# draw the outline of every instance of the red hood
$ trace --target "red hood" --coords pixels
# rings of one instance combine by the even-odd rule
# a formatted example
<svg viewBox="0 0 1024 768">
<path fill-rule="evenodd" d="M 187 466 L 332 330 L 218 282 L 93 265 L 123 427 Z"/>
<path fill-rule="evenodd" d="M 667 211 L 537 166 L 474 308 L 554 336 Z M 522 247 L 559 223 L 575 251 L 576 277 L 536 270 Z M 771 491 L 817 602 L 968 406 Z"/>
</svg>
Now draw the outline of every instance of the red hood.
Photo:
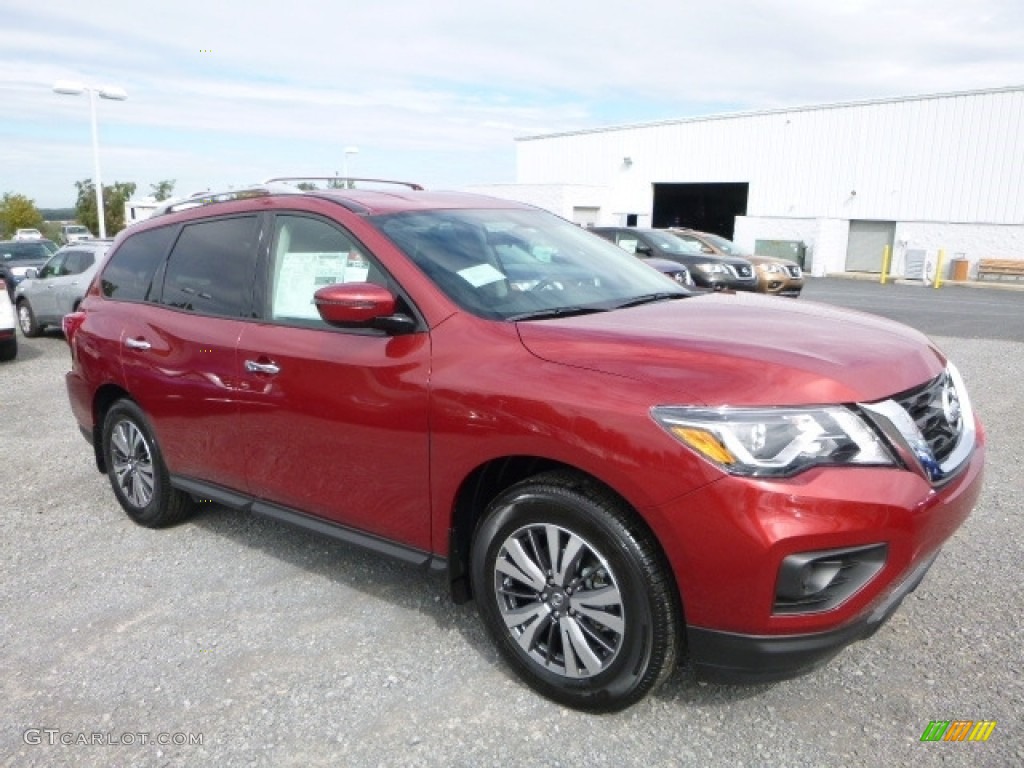
<svg viewBox="0 0 1024 768">
<path fill-rule="evenodd" d="M 521 338 L 528 351 L 547 361 L 594 370 L 656 385 L 666 404 L 719 405 L 793 405 L 875 401 L 909 389 L 939 374 L 946 360 L 922 333 L 883 318 L 813 303 L 746 294 L 726 295 L 716 294 L 598 314 L 517 324 Z"/>
</svg>

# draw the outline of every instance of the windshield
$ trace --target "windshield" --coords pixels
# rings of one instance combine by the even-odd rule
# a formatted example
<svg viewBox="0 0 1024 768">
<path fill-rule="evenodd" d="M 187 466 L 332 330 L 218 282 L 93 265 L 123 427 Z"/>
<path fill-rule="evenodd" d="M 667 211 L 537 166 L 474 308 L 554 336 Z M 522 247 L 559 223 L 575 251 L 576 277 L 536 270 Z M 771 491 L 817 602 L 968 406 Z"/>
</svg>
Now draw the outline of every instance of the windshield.
<svg viewBox="0 0 1024 768">
<path fill-rule="evenodd" d="M 457 304 L 476 315 L 493 319 L 514 320 L 606 310 L 643 301 L 690 295 L 677 283 L 600 237 L 551 214 L 533 210 L 498 209 L 492 210 L 448 210 L 391 214 L 374 218 L 382 231 Z"/>
<path fill-rule="evenodd" d="M 0 244 L 0 261 L 4 262 L 15 261 L 43 261 L 51 255 L 51 251 L 43 241 L 36 241 L 32 242 L 17 242 Z"/>
<path fill-rule="evenodd" d="M 732 256 L 743 257 L 749 255 L 733 242 L 717 235 L 709 234 L 704 237 L 722 252 Z"/>
<path fill-rule="evenodd" d="M 654 230 L 646 232 L 646 236 L 660 249 L 664 252 L 679 254 L 690 254 L 701 253 L 700 243 L 684 239 L 674 234 Z"/>
<path fill-rule="evenodd" d="M 66 226 L 64 231 L 68 234 L 86 234 L 89 232 L 85 226 Z"/>
</svg>

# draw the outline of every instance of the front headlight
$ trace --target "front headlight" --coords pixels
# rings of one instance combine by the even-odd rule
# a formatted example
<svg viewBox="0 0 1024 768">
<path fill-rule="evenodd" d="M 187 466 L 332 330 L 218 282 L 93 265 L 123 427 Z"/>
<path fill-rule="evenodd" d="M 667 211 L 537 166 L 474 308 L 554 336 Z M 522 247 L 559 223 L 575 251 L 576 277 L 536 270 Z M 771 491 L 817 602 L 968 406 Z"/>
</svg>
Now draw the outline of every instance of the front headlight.
<svg viewBox="0 0 1024 768">
<path fill-rule="evenodd" d="M 896 460 L 876 432 L 855 412 L 843 406 L 796 408 L 702 408 L 659 406 L 651 409 L 652 416 L 668 433 L 706 459 L 732 474 L 761 477 L 788 477 L 815 466 L 829 465 L 892 466 Z"/>
<path fill-rule="evenodd" d="M 761 271 L 767 273 L 771 274 L 784 273 L 784 267 L 778 264 L 771 263 L 773 264 L 761 264 L 759 267 Z"/>
<path fill-rule="evenodd" d="M 703 272 L 711 274 L 722 273 L 727 273 L 727 268 L 722 264 L 711 262 L 704 263 L 696 264 L 695 267 Z"/>
</svg>

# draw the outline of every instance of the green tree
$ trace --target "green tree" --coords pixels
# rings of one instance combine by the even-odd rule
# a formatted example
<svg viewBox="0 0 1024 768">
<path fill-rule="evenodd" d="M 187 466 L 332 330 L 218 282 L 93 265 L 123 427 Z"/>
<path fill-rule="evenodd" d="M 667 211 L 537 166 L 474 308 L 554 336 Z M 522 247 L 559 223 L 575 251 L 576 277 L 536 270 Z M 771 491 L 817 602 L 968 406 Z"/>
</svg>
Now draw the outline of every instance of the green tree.
<svg viewBox="0 0 1024 768">
<path fill-rule="evenodd" d="M 132 198 L 136 189 L 136 183 L 114 182 L 113 185 L 103 185 L 103 194 L 106 234 L 110 238 L 125 227 L 124 203 Z M 74 182 L 77 189 L 76 218 L 93 232 L 99 234 L 98 218 L 96 210 L 95 185 L 91 179 Z"/>
<path fill-rule="evenodd" d="M 176 180 L 162 180 L 155 184 L 151 184 L 152 195 L 156 201 L 164 201 L 170 198 L 173 194 Z"/>
<path fill-rule="evenodd" d="M 43 225 L 43 217 L 35 205 L 34 201 L 24 195 L 7 192 L 0 200 L 0 234 L 5 239 L 11 237 L 18 228 L 32 228 L 41 229 Z"/>
</svg>

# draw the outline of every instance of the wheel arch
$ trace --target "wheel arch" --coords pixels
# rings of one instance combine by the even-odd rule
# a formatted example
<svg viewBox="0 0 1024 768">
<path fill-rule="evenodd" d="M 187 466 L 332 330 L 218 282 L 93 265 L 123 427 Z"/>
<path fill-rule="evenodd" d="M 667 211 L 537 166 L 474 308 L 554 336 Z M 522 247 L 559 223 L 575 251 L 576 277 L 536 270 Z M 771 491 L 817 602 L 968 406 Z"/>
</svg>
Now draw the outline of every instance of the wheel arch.
<svg viewBox="0 0 1024 768">
<path fill-rule="evenodd" d="M 106 475 L 107 469 L 102 449 L 103 427 L 107 413 L 112 405 L 122 399 L 134 401 L 126 390 L 116 384 L 108 383 L 97 389 L 93 401 L 93 410 L 92 443 L 96 465 L 99 472 Z"/>
<path fill-rule="evenodd" d="M 537 475 L 552 471 L 562 472 L 581 486 L 599 487 L 606 493 L 613 495 L 631 515 L 631 519 L 649 538 L 660 554 L 663 566 L 671 581 L 677 614 L 682 622 L 684 615 L 680 589 L 669 559 L 658 536 L 643 515 L 618 491 L 599 478 L 575 466 L 542 457 L 521 455 L 496 458 L 488 461 L 474 469 L 461 484 L 456 495 L 449 529 L 448 574 L 452 599 L 457 603 L 464 603 L 473 599 L 473 587 L 470 576 L 469 561 L 473 537 L 477 527 L 491 501 L 512 485 Z"/>
</svg>

